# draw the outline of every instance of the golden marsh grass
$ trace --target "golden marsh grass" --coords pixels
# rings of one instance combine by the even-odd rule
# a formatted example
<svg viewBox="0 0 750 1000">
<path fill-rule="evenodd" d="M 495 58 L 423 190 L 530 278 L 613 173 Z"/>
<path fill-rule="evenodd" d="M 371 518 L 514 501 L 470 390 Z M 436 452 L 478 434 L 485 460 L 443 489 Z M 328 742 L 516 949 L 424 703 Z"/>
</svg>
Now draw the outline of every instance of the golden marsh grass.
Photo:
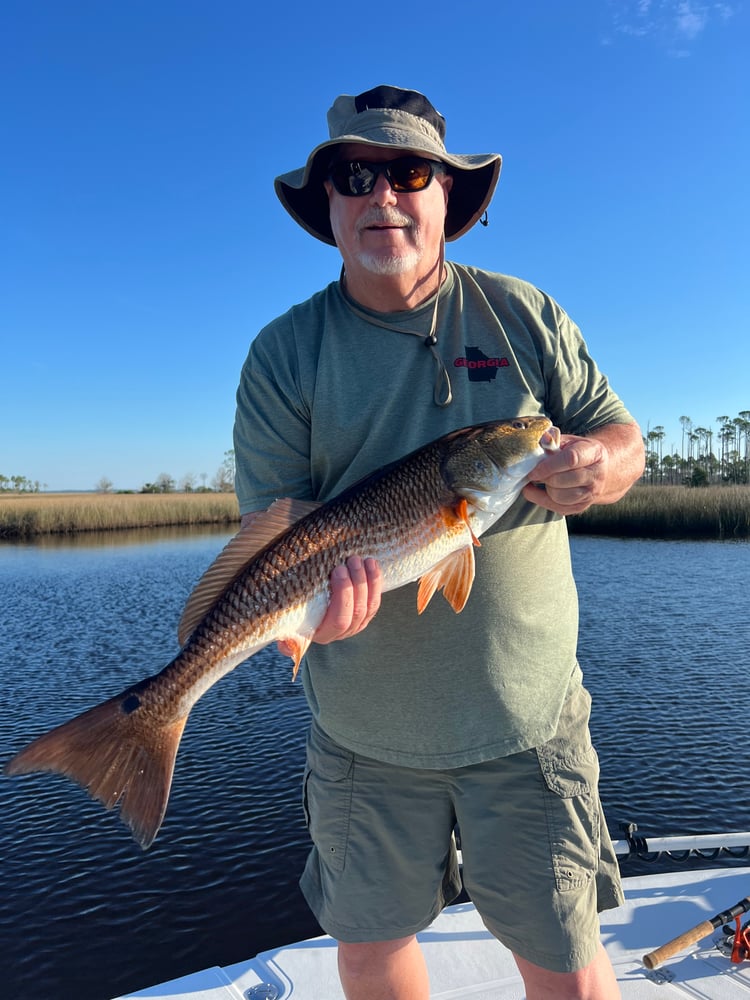
<svg viewBox="0 0 750 1000">
<path fill-rule="evenodd" d="M 635 537 L 725 539 L 750 537 L 750 486 L 714 486 L 695 488 L 680 486 L 649 486 L 637 485 L 616 504 L 592 507 L 582 515 L 568 519 L 571 532 Z"/>
<path fill-rule="evenodd" d="M 167 494 L 50 494 L 0 495 L 0 540 L 26 539 L 38 536 L 169 526 L 216 525 L 239 526 L 239 511 L 236 497 L 230 493 L 171 493 Z M 715 486 L 699 488 L 637 485 L 617 504 L 597 507 L 569 520 L 570 532 L 621 536 L 667 538 L 750 538 L 750 486 Z"/>
<path fill-rule="evenodd" d="M 105 531 L 138 528 L 151 528 L 178 525 L 239 524 L 239 510 L 236 496 L 231 493 L 105 494 L 46 494 L 0 495 L 0 540 L 26 539 L 42 535 L 61 535 L 92 531 Z"/>
</svg>

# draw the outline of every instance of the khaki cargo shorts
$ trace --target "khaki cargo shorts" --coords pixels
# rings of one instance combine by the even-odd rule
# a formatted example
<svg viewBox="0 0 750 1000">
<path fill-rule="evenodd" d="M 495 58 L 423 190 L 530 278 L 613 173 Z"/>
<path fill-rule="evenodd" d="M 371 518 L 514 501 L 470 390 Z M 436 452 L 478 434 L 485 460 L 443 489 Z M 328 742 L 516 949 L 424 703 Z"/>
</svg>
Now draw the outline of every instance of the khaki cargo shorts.
<svg viewBox="0 0 750 1000">
<path fill-rule="evenodd" d="M 540 747 L 479 764 L 447 770 L 408 768 L 380 762 L 343 749 L 313 723 L 308 742 L 304 798 L 308 827 L 314 844 L 299 885 L 322 928 L 340 942 L 389 941 L 422 931 L 461 892 L 462 884 L 453 830 L 460 828 L 464 885 L 489 931 L 518 956 L 552 971 L 571 972 L 592 962 L 599 942 L 598 911 L 617 906 L 623 901 L 616 857 L 603 818 L 598 792 L 598 760 L 588 734 L 590 699 L 584 687 L 575 687 L 566 701 L 555 738 Z"/>
</svg>

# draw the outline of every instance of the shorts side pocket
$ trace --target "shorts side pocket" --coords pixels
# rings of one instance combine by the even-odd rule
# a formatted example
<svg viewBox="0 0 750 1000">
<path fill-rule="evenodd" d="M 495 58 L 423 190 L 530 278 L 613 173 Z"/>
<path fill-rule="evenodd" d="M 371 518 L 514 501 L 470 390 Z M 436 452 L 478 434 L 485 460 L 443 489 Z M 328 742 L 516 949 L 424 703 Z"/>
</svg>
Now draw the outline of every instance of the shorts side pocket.
<svg viewBox="0 0 750 1000">
<path fill-rule="evenodd" d="M 350 819 L 353 782 L 354 755 L 331 740 L 313 723 L 307 740 L 307 763 L 303 783 L 303 805 L 308 830 L 322 862 L 337 871 L 342 871 L 345 865 Z"/>
<path fill-rule="evenodd" d="M 597 790 L 598 772 L 598 758 L 593 747 L 577 758 L 563 758 L 558 756 L 547 745 L 536 749 L 545 786 L 545 807 L 555 880 L 558 891 L 578 889 L 588 884 L 595 876 L 598 868 L 600 828 L 599 801 Z"/>
</svg>

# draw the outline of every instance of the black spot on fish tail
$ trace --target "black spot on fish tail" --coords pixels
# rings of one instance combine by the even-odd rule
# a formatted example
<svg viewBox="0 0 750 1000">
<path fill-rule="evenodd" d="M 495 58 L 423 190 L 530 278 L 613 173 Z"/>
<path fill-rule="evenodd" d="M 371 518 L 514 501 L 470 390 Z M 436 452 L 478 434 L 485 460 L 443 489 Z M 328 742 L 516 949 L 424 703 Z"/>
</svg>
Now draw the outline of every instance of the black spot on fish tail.
<svg viewBox="0 0 750 1000">
<path fill-rule="evenodd" d="M 153 677 L 148 677 L 143 680 L 133 685 L 120 695 L 121 699 L 120 708 L 125 715 L 131 715 L 143 706 L 143 701 L 142 695 L 146 692 L 154 679 Z"/>
</svg>

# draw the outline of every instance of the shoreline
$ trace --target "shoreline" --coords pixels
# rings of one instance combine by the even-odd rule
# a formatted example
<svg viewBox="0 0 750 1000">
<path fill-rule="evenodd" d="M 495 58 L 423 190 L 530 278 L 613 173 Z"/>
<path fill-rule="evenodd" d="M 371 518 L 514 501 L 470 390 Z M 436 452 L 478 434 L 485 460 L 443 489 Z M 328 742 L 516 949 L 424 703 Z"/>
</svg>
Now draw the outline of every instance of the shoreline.
<svg viewBox="0 0 750 1000">
<path fill-rule="evenodd" d="M 101 494 L 82 493 L 48 494 L 0 495 L 0 542 L 26 541 L 41 537 L 78 535 L 93 532 L 114 532 L 131 529 L 145 529 L 177 526 L 222 525 L 239 527 L 240 518 L 238 503 L 234 493 Z"/>
<path fill-rule="evenodd" d="M 238 529 L 240 518 L 237 500 L 234 493 L 103 494 L 82 493 L 34 494 L 0 494 L 0 542 L 27 541 L 42 537 L 60 537 L 97 532 L 115 532 L 132 529 L 221 525 Z M 750 486 L 712 486 L 695 488 L 683 486 L 649 486 L 637 484 L 616 504 L 593 507 L 582 514 L 567 519 L 571 534 L 595 534 L 619 537 L 632 537 L 730 540 L 750 538 Z"/>
</svg>

